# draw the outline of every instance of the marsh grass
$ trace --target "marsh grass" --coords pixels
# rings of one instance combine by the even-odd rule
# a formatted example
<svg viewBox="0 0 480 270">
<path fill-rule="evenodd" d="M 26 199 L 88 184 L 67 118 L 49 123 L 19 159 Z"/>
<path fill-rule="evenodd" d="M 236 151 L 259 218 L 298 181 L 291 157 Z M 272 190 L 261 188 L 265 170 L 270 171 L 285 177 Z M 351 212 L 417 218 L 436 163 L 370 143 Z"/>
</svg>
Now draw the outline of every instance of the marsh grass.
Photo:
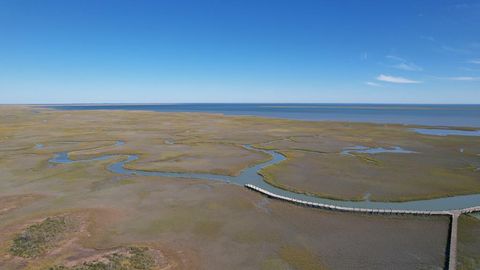
<svg viewBox="0 0 480 270">
<path fill-rule="evenodd" d="M 469 164 L 464 168 L 461 169 L 471 172 L 475 172 L 474 173 L 478 171 L 480 167 L 480 166 L 473 164 Z"/>
<path fill-rule="evenodd" d="M 285 246 L 280 249 L 279 253 L 280 257 L 295 269 L 302 270 L 319 270 L 326 269 L 324 265 L 320 261 L 318 257 L 308 250 L 304 248 L 300 247 L 289 246 Z"/>
<path fill-rule="evenodd" d="M 459 219 L 458 238 L 458 262 L 457 268 L 461 270 L 474 270 L 480 268 L 480 252 L 479 254 L 480 246 L 480 219 L 472 215 L 461 215 Z"/>
<path fill-rule="evenodd" d="M 359 196 L 351 197 L 347 198 L 326 193 L 316 192 L 310 192 L 281 183 L 270 171 L 263 170 L 259 172 L 259 173 L 267 183 L 278 188 L 300 194 L 304 194 L 310 196 L 316 196 L 320 198 L 339 200 L 352 201 L 360 201 L 364 200 L 364 199 L 363 195 Z M 272 167 L 276 165 L 271 166 Z"/>
<path fill-rule="evenodd" d="M 367 154 L 354 153 L 350 153 L 354 156 L 360 160 L 364 162 L 372 165 L 379 166 L 381 165 L 381 162 L 378 160 L 374 158 Z"/>
<path fill-rule="evenodd" d="M 273 243 L 278 241 L 280 237 L 275 233 L 270 231 L 271 232 L 259 232 L 255 230 L 244 230 L 236 232 L 233 236 L 233 240 L 238 243 L 247 244 L 269 243 Z"/>
<path fill-rule="evenodd" d="M 278 258 L 269 258 L 262 262 L 261 269 L 264 270 L 287 270 L 291 269 L 288 264 L 287 264 L 282 260 Z"/>
<path fill-rule="evenodd" d="M 214 237 L 218 235 L 221 232 L 222 224 L 223 223 L 211 220 L 202 220 L 198 222 L 197 222 L 194 227 L 194 233 L 208 237 Z"/>
<path fill-rule="evenodd" d="M 213 238 L 217 237 L 220 233 L 224 225 L 223 223 L 213 219 L 205 217 L 203 212 L 193 214 L 187 211 L 177 211 L 169 214 L 166 214 L 163 218 L 153 221 L 151 225 L 146 229 L 146 232 L 151 233 L 180 233 L 189 231 L 200 237 Z"/>
</svg>

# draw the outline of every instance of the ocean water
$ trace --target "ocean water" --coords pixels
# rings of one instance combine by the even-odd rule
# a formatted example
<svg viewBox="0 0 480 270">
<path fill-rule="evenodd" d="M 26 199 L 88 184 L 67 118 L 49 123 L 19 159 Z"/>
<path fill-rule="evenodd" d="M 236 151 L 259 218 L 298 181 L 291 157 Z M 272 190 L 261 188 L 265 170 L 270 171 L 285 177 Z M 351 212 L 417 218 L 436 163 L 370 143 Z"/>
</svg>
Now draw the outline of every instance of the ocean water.
<svg viewBox="0 0 480 270">
<path fill-rule="evenodd" d="M 168 112 L 192 112 L 219 113 L 227 115 L 248 115 L 266 117 L 314 121 L 339 121 L 362 122 L 439 126 L 480 127 L 480 105 L 403 105 L 381 104 L 285 104 L 223 104 L 217 103 L 213 104 L 199 103 L 197 104 L 132 104 L 118 105 L 114 104 L 102 105 L 93 104 L 73 105 L 46 105 L 45 107 L 63 110 L 138 110 Z"/>
<path fill-rule="evenodd" d="M 442 129 L 436 129 L 428 128 L 430 129 L 418 128 L 411 129 L 420 134 L 428 135 L 441 136 L 480 136 L 480 130 L 462 130 Z"/>
</svg>

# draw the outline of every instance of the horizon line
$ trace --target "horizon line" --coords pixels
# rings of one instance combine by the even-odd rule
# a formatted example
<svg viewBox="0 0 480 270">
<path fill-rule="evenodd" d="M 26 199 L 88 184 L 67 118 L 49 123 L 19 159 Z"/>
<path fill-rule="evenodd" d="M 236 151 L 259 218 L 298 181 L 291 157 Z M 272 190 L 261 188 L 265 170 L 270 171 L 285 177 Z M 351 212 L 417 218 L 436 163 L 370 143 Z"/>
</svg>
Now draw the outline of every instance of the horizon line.
<svg viewBox="0 0 480 270">
<path fill-rule="evenodd" d="M 311 105 L 313 104 L 318 105 L 459 105 L 480 106 L 480 103 L 411 103 L 369 102 L 155 102 L 151 103 L 143 102 L 126 103 L 120 102 L 78 102 L 73 103 L 0 103 L 0 106 L 8 105 L 33 106 L 82 106 L 86 105 L 109 106 L 115 106 L 122 105 L 126 106 L 145 105 L 182 105 L 203 104 L 207 105 L 224 104 L 240 105 L 245 104 L 245 105 L 268 104 L 288 104 Z"/>
</svg>

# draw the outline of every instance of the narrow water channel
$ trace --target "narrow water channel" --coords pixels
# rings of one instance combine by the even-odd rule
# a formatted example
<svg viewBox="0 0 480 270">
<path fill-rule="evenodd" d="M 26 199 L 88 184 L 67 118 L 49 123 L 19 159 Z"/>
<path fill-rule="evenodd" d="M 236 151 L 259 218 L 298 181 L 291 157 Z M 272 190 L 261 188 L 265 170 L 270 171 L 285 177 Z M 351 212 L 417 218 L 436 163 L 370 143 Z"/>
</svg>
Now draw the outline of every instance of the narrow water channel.
<svg viewBox="0 0 480 270">
<path fill-rule="evenodd" d="M 466 195 L 424 200 L 411 201 L 405 202 L 372 202 L 367 200 L 363 201 L 345 201 L 321 198 L 293 192 L 278 188 L 267 183 L 259 173 L 263 169 L 267 167 L 281 162 L 287 158 L 276 151 L 259 149 L 246 145 L 242 146 L 249 150 L 263 152 L 271 156 L 271 160 L 244 169 L 238 176 L 231 176 L 202 173 L 190 173 L 172 172 L 150 171 L 134 170 L 125 168 L 125 164 L 138 159 L 138 155 L 127 155 L 124 160 L 113 163 L 108 166 L 108 170 L 117 174 L 127 175 L 156 176 L 176 178 L 180 178 L 199 179 L 224 182 L 243 186 L 246 184 L 251 184 L 276 194 L 300 200 L 311 202 L 347 207 L 391 210 L 410 210 L 433 211 L 442 211 L 468 208 L 480 205 L 480 194 Z M 123 155 L 106 155 L 90 159 L 80 160 L 71 160 L 67 152 L 62 152 L 55 155 L 49 162 L 53 163 L 64 164 L 80 162 L 91 162 L 109 159 L 116 156 L 125 156 Z M 119 141 L 116 145 L 123 145 L 123 142 Z"/>
</svg>

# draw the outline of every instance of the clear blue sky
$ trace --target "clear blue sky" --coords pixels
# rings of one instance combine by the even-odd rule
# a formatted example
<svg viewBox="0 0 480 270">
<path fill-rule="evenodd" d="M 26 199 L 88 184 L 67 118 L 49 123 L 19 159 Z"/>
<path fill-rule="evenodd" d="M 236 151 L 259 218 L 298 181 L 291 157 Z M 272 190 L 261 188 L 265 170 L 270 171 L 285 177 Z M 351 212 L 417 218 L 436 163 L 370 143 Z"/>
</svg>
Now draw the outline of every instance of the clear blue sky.
<svg viewBox="0 0 480 270">
<path fill-rule="evenodd" d="M 414 103 L 480 103 L 480 1 L 403 0 L 391 1 L 323 1 L 243 0 L 193 1 L 171 0 L 166 1 L 72 0 L 0 0 L 0 103 L 147 102 L 309 102 Z"/>
</svg>

